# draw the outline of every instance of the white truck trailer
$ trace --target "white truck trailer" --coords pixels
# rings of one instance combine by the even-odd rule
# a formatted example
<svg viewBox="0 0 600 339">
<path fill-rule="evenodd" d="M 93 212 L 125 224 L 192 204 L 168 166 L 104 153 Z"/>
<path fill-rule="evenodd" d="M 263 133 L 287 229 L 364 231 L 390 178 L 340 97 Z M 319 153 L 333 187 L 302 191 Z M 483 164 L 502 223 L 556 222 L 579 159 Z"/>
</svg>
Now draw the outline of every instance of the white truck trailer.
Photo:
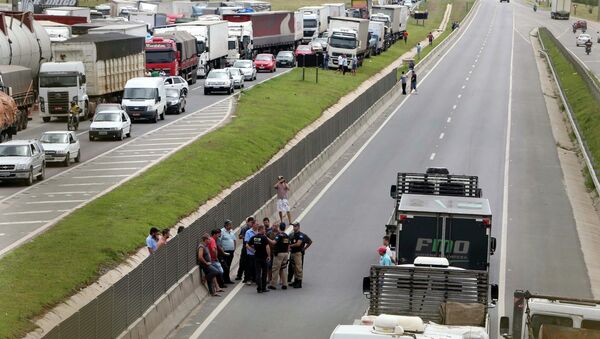
<svg viewBox="0 0 600 339">
<path fill-rule="evenodd" d="M 358 64 L 362 66 L 362 61 L 367 53 L 368 45 L 368 36 L 369 20 L 365 19 L 345 17 L 338 17 L 336 18 L 330 18 L 329 22 L 328 37 L 328 50 L 329 58 L 328 67 L 335 68 L 338 66 L 338 58 L 341 54 L 350 57 L 356 55 L 358 59 Z"/>
<path fill-rule="evenodd" d="M 331 17 L 339 17 L 346 16 L 346 14 L 345 3 L 329 3 L 325 4 L 322 4 L 322 6 L 327 7 L 329 8 L 329 12 L 328 16 Z"/>
<path fill-rule="evenodd" d="M 552 0 L 551 9 L 551 10 L 550 14 L 552 19 L 555 19 L 568 20 L 570 16 L 571 2 L 571 0 Z"/>
<path fill-rule="evenodd" d="M 102 34 L 110 32 L 114 32 L 127 35 L 146 38 L 148 34 L 147 27 L 146 23 L 128 23 L 124 24 L 120 24 L 108 25 L 91 29 L 88 30 L 88 34 Z"/>
<path fill-rule="evenodd" d="M 369 21 L 369 30 L 372 39 L 376 39 L 376 43 L 374 48 L 375 49 L 371 51 L 371 55 L 378 55 L 383 51 L 387 49 L 385 41 L 385 34 L 386 28 L 384 22 L 373 21 Z"/>
<path fill-rule="evenodd" d="M 113 32 L 103 34 L 86 34 L 52 46 L 54 61 L 42 64 L 39 77 L 40 91 L 40 113 L 44 122 L 49 122 L 52 117 L 67 117 L 71 101 L 75 101 L 82 110 L 82 117 L 91 116 L 95 110 L 96 104 L 101 101 L 114 102 L 119 102 L 127 79 L 144 76 L 146 67 L 145 58 L 145 39 Z"/>
<path fill-rule="evenodd" d="M 302 41 L 306 43 L 310 41 L 315 37 L 319 36 L 323 33 L 328 30 L 329 7 L 323 6 L 308 6 L 306 7 L 302 7 L 298 10 L 303 14 L 303 29 L 304 35 Z"/>
<path fill-rule="evenodd" d="M 86 17 L 88 23 L 90 20 L 90 8 L 84 7 L 53 7 L 49 8 L 46 8 L 44 11 L 45 14 L 50 15 L 65 16 L 69 16 Z"/>
<path fill-rule="evenodd" d="M 377 5 L 373 5 L 372 9 L 372 13 L 376 14 L 380 13 L 389 16 L 390 20 L 390 33 L 392 36 L 394 42 L 401 38 L 402 34 L 406 29 L 409 11 L 408 12 L 408 7 L 401 5 L 387 5 L 381 6 Z"/>
</svg>

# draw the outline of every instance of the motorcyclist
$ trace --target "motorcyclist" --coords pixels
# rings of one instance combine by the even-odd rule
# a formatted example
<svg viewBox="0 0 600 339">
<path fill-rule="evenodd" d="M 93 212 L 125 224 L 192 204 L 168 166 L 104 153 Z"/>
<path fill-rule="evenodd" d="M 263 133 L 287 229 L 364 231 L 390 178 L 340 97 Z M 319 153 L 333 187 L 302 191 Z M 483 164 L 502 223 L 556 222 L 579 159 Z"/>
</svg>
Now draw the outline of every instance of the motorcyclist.
<svg viewBox="0 0 600 339">
<path fill-rule="evenodd" d="M 71 104 L 69 112 L 68 121 L 68 130 L 76 130 L 78 129 L 79 121 L 79 114 L 81 110 L 75 101 L 71 101 Z"/>
<path fill-rule="evenodd" d="M 537 11 L 537 3 L 534 3 L 533 6 L 534 13 L 535 12 Z"/>
<path fill-rule="evenodd" d="M 590 40 L 588 40 L 585 44 L 586 53 L 589 54 L 591 51 L 592 45 L 592 41 Z"/>
</svg>

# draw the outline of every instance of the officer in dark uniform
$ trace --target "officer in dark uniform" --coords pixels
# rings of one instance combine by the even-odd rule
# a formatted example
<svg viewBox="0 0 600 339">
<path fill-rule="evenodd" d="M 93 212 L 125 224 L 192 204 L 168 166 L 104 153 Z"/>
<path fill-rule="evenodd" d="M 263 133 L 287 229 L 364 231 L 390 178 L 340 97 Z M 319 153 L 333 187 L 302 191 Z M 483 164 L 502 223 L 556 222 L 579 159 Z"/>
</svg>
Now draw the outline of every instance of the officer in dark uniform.
<svg viewBox="0 0 600 339">
<path fill-rule="evenodd" d="M 247 241 L 246 247 L 254 250 L 253 258 L 255 266 L 255 281 L 257 285 L 257 292 L 259 293 L 268 292 L 267 287 L 267 271 L 268 263 L 270 260 L 270 252 L 269 239 L 266 237 L 264 225 L 259 225 L 257 229 L 258 233 Z M 250 261 L 250 258 L 246 259 Z"/>
<path fill-rule="evenodd" d="M 271 279 L 268 288 L 275 290 L 280 276 L 282 284 L 282 289 L 286 290 L 288 284 L 285 273 L 287 268 L 289 257 L 289 252 L 290 238 L 285 232 L 286 226 L 284 222 L 279 225 L 279 231 L 270 242 L 273 249 L 273 261 L 271 273 Z"/>
<path fill-rule="evenodd" d="M 305 234 L 300 231 L 300 224 L 301 223 L 297 222 L 292 223 L 293 227 L 293 232 L 290 238 L 290 244 L 291 260 L 293 263 L 293 269 L 290 267 L 288 274 L 288 281 L 291 281 L 291 273 L 293 273 L 294 281 L 291 286 L 295 288 L 302 288 L 303 271 L 303 267 L 304 257 L 306 249 L 312 245 L 312 240 Z"/>
</svg>

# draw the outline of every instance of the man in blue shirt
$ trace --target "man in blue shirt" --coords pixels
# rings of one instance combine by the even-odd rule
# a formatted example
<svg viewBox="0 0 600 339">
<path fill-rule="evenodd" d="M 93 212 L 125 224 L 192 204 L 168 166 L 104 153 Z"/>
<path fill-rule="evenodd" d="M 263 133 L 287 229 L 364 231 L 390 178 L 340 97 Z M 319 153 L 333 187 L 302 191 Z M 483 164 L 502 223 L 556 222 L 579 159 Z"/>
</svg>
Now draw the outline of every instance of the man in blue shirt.
<svg viewBox="0 0 600 339">
<path fill-rule="evenodd" d="M 254 280 L 255 276 L 255 262 L 254 258 L 255 252 L 253 248 L 246 246 L 246 263 L 245 277 L 247 285 L 251 285 Z M 254 219 L 248 224 L 251 228 L 246 231 L 244 237 L 244 243 L 247 244 L 251 238 L 257 234 L 257 224 Z"/>
<path fill-rule="evenodd" d="M 156 227 L 152 227 L 150 230 L 149 235 L 146 239 L 147 249 L 148 247 L 149 254 L 153 254 L 157 249 L 158 237 L 159 231 Z"/>
<path fill-rule="evenodd" d="M 217 244 L 222 248 L 224 252 L 228 254 L 221 259 L 227 264 L 223 266 L 224 271 L 223 275 L 223 279 L 226 284 L 231 284 L 233 283 L 230 278 L 230 269 L 233 259 L 236 246 L 236 238 L 232 223 L 230 220 L 225 220 L 224 226 L 221 230 L 221 234 L 218 240 Z"/>
</svg>

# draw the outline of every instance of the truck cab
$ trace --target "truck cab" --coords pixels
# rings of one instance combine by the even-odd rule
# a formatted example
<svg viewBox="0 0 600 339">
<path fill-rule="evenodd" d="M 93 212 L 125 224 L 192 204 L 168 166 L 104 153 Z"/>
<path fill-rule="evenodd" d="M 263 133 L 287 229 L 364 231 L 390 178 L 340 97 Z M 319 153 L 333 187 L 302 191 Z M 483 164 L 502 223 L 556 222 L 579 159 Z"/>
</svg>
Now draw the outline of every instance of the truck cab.
<svg viewBox="0 0 600 339">
<path fill-rule="evenodd" d="M 251 21 L 241 22 L 233 22 L 229 21 L 228 23 L 229 37 L 237 39 L 238 52 L 239 56 L 238 59 L 241 58 L 250 59 L 252 55 L 253 45 L 253 29 Z M 230 48 L 230 55 L 235 55 L 236 53 L 231 52 Z M 228 57 L 228 61 L 232 59 L 231 57 Z M 232 64 L 236 60 L 231 60 Z"/>
<path fill-rule="evenodd" d="M 67 117 L 70 109 L 70 102 L 74 100 L 82 110 L 80 114 L 80 118 L 88 116 L 89 101 L 86 86 L 86 76 L 83 62 L 76 61 L 70 62 L 51 62 L 43 63 L 40 68 L 39 79 L 39 88 L 40 114 L 44 122 L 49 122 L 52 117 Z"/>
<path fill-rule="evenodd" d="M 319 18 L 318 14 L 310 11 L 305 11 L 307 12 L 303 12 L 303 35 L 302 42 L 305 43 L 311 41 L 313 38 L 318 36 L 317 32 L 319 32 Z"/>
</svg>

